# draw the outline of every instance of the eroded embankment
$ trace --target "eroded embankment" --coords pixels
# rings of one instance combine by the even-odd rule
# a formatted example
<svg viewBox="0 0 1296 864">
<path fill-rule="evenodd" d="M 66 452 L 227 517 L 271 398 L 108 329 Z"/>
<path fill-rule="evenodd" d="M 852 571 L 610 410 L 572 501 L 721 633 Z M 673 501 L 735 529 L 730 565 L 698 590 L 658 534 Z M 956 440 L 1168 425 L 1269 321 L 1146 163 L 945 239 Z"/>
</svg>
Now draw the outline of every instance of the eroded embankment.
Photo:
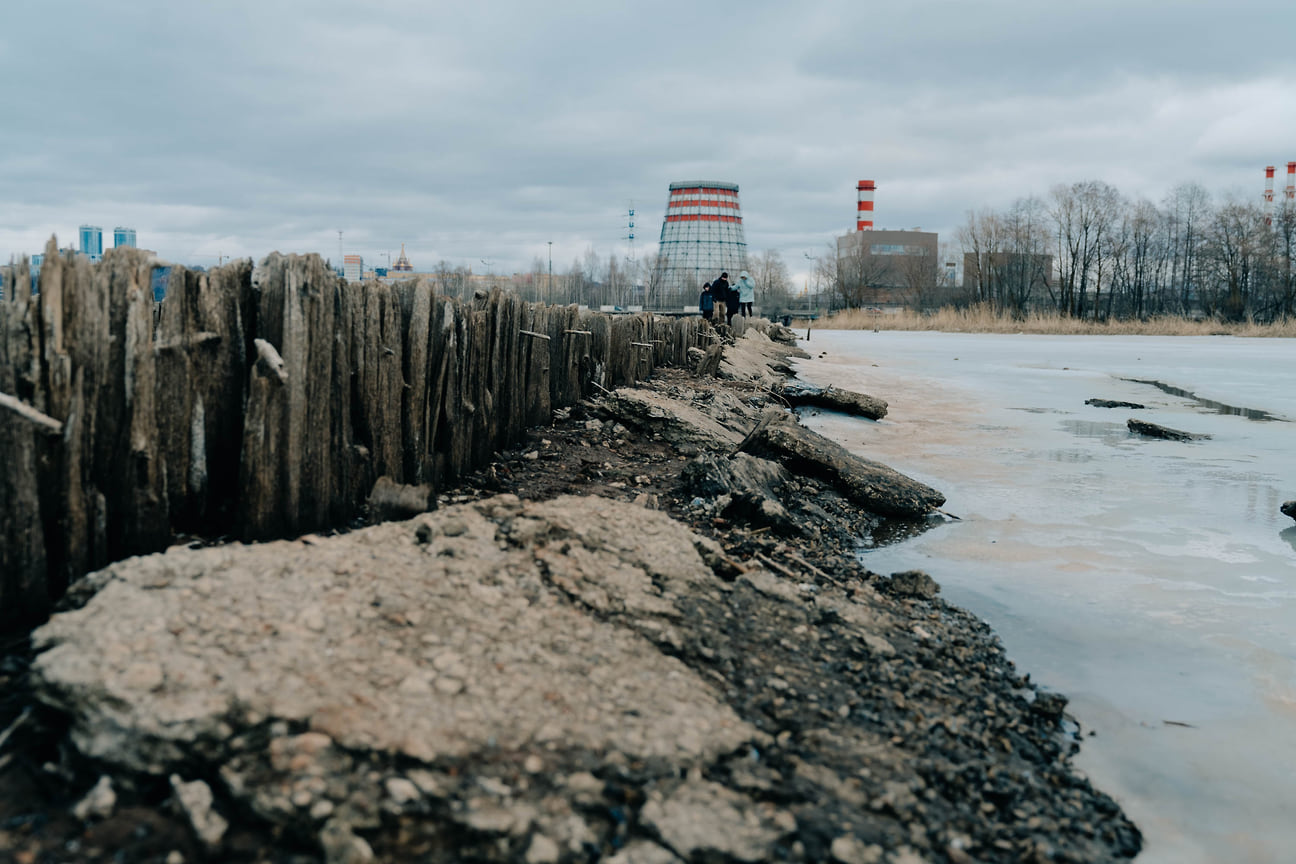
<svg viewBox="0 0 1296 864">
<path fill-rule="evenodd" d="M 61 766 L 77 798 L 103 775 L 77 819 L 86 826 L 117 824 L 141 807 L 171 825 L 186 860 L 252 860 L 295 852 L 310 860 L 741 861 L 1108 861 L 1134 855 L 1139 832 L 1068 764 L 1075 745 L 1060 730 L 1065 700 L 1020 678 L 985 624 L 940 600 L 937 586 L 923 574 L 872 575 L 856 562 L 850 540 L 876 520 L 855 504 L 860 488 L 881 496 L 896 479 L 826 448 L 827 469 L 792 472 L 763 442 L 763 430 L 796 422 L 780 409 L 769 369 L 786 351 L 753 333 L 721 365 L 728 382 L 673 373 L 579 406 L 483 471 L 435 512 L 338 536 L 168 552 L 117 563 L 87 580 L 74 594 L 75 605 L 38 631 L 30 685 L 40 704 L 15 735 L 45 734 L 64 744 Z"/>
</svg>

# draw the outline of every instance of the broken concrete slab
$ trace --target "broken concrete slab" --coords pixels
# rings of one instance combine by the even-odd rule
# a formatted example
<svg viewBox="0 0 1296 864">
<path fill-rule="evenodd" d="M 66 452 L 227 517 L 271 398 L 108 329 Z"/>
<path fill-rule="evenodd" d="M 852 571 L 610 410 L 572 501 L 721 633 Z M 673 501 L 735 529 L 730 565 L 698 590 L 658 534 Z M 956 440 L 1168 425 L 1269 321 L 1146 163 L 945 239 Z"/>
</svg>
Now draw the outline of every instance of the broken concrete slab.
<svg viewBox="0 0 1296 864">
<path fill-rule="evenodd" d="M 685 468 L 682 477 L 687 489 L 694 495 L 720 500 L 724 503 L 718 507 L 718 515 L 728 518 L 737 516 L 758 526 L 770 526 L 783 535 L 802 532 L 802 526 L 791 514 L 782 498 L 781 491 L 791 476 L 780 464 L 740 452 L 732 458 L 708 454 L 699 455 Z"/>
<path fill-rule="evenodd" d="M 629 426 L 647 433 L 660 435 L 662 439 L 675 446 L 686 445 L 713 450 L 731 450 L 742 440 L 743 434 L 722 424 L 712 416 L 689 403 L 645 389 L 635 388 L 619 388 L 602 399 L 600 409 Z"/>
<path fill-rule="evenodd" d="M 710 756 L 760 735 L 714 697 L 705 681 L 648 643 L 668 639 L 678 593 L 719 592 L 724 586 L 701 561 L 687 529 L 660 513 L 600 499 L 571 498 L 526 505 L 507 497 L 360 531 L 321 544 L 284 541 L 254 546 L 175 550 L 114 565 L 93 577 L 103 586 L 84 608 L 56 616 L 34 634 L 41 653 L 33 670 L 38 698 L 73 717 L 72 739 L 86 756 L 163 776 L 201 752 L 216 757 L 246 730 L 272 718 L 306 726 L 345 748 L 378 749 L 425 761 L 469 754 L 490 747 L 525 749 L 560 739 L 567 746 L 685 760 Z"/>
<path fill-rule="evenodd" d="M 940 492 L 879 463 L 856 456 L 840 445 L 790 420 L 771 422 L 755 432 L 744 447 L 751 452 L 779 459 L 794 472 L 803 472 L 826 480 L 844 495 L 866 510 L 877 514 L 910 519 L 922 518 L 938 509 L 946 500 Z"/>
<path fill-rule="evenodd" d="M 761 383 L 766 389 L 780 385 L 789 370 L 787 360 L 792 357 L 809 358 L 808 354 L 797 346 L 775 341 L 759 329 L 749 328 L 732 343 L 724 345 L 723 356 L 717 373 L 720 378 Z"/>
<path fill-rule="evenodd" d="M 884 400 L 864 394 L 831 386 L 821 387 L 801 382 L 788 382 L 779 393 L 793 407 L 807 406 L 819 408 L 874 420 L 879 420 L 886 416 L 888 406 Z"/>
</svg>

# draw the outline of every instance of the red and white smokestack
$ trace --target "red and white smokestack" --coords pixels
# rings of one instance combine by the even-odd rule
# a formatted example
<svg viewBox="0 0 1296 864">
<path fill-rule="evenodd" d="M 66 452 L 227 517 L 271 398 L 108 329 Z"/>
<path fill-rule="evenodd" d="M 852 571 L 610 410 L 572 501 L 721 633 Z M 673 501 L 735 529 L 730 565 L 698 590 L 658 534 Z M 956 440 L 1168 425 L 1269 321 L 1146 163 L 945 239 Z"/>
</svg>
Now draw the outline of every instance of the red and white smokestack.
<svg viewBox="0 0 1296 864">
<path fill-rule="evenodd" d="M 876 185 L 874 181 L 868 180 L 860 180 L 857 185 L 858 196 L 857 211 L 857 231 L 873 230 L 874 225 L 872 220 L 874 207 L 874 196 Z"/>
<path fill-rule="evenodd" d="M 1265 169 L 1264 211 L 1265 221 L 1268 226 L 1272 221 L 1272 212 L 1274 197 L 1274 186 L 1275 168 L 1268 165 Z"/>
<path fill-rule="evenodd" d="M 1287 184 L 1285 188 L 1285 200 L 1290 203 L 1296 202 L 1296 161 L 1291 161 L 1287 163 Z"/>
</svg>

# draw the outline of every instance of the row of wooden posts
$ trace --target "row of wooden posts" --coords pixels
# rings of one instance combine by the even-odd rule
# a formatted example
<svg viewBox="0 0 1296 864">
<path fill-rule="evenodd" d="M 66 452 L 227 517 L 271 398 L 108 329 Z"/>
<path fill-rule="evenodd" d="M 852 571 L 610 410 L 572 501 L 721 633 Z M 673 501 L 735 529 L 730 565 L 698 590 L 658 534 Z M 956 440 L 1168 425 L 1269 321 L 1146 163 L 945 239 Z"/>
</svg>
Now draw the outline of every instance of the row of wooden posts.
<svg viewBox="0 0 1296 864">
<path fill-rule="evenodd" d="M 7 289 L 0 303 L 0 632 L 41 621 L 73 580 L 116 559 L 162 550 L 178 535 L 264 540 L 344 525 L 358 515 L 376 479 L 385 475 L 398 483 L 443 486 L 523 438 L 526 427 L 549 422 L 553 412 L 598 390 L 640 380 L 660 364 L 682 364 L 702 337 L 700 319 L 609 315 L 528 303 L 497 291 L 465 303 L 436 295 L 428 282 L 348 285 L 315 256 L 270 255 L 255 266 L 243 260 L 203 273 L 172 267 L 164 301 L 154 302 L 151 283 L 156 262 L 139 250 L 113 249 L 98 264 L 49 248 L 41 271 L 39 294 Z M 26 285 L 25 265 L 17 266 L 13 281 Z"/>
</svg>

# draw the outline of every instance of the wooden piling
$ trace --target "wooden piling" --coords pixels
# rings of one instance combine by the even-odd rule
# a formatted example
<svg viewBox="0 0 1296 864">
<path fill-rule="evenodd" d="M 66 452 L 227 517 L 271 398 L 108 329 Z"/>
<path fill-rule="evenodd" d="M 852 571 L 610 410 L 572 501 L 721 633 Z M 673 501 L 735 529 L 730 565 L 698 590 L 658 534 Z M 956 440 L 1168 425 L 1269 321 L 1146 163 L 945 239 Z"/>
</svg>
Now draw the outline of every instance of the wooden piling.
<svg viewBox="0 0 1296 864">
<path fill-rule="evenodd" d="M 11 289 L 0 302 L 0 570 L 0 631 L 39 622 L 72 580 L 119 557 L 165 549 L 176 533 L 264 540 L 342 525 L 359 515 L 376 480 L 428 485 L 434 492 L 524 438 L 527 428 L 552 422 L 552 410 L 642 379 L 663 363 L 683 363 L 699 332 L 696 319 L 616 316 L 527 303 L 500 291 L 478 293 L 468 304 L 436 295 L 430 281 L 360 285 L 341 281 L 318 257 L 271 254 L 255 266 L 244 260 L 203 273 L 171 266 L 165 301 L 155 304 L 150 283 L 159 262 L 139 250 L 113 249 L 97 265 L 49 244 L 38 295 Z M 15 268 L 15 285 L 29 284 L 24 263 Z"/>
</svg>

